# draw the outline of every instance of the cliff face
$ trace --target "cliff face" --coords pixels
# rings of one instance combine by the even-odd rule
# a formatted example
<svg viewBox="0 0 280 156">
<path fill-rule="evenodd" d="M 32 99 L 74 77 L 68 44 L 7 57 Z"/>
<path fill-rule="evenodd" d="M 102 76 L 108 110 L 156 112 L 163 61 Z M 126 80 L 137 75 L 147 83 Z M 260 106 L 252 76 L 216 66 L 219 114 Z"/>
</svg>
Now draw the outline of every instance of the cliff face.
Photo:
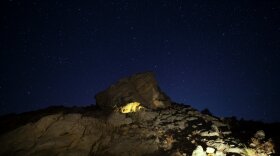
<svg viewBox="0 0 280 156">
<path fill-rule="evenodd" d="M 267 138 L 265 132 L 259 131 L 254 135 L 246 140 L 240 139 L 232 129 L 230 122 L 227 120 L 201 113 L 189 106 L 171 103 L 169 99 L 159 88 L 156 84 L 155 79 L 149 75 L 142 74 L 123 79 L 113 86 L 97 95 L 98 108 L 94 106 L 85 108 L 56 108 L 50 113 L 43 115 L 42 111 L 37 115 L 36 120 L 30 118 L 23 124 L 1 134 L 0 137 L 0 155 L 11 155 L 15 156 L 36 155 L 57 155 L 62 156 L 67 155 L 80 156 L 97 155 L 135 156 L 148 155 L 197 156 L 224 156 L 228 155 L 263 156 L 274 153 L 274 145 L 272 141 Z M 135 107 L 134 111 L 126 113 L 122 113 L 121 108 L 125 107 L 131 102 L 140 102 L 141 109 Z M 20 118 L 13 119 L 5 118 L 6 121 L 18 121 Z M 157 107 L 155 100 L 161 103 L 160 107 Z"/>
<path fill-rule="evenodd" d="M 135 101 L 140 103 L 147 108 L 156 109 L 161 108 L 165 108 L 171 105 L 171 101 L 170 100 L 160 89 L 155 78 L 153 73 L 149 72 L 145 72 L 147 73 L 141 73 L 130 76 L 131 77 L 124 78 L 120 80 L 115 84 L 111 86 L 107 89 L 101 92 L 96 95 L 96 104 L 102 108 L 103 109 L 113 110 L 115 107 L 119 107 L 131 102 L 135 102 Z"/>
</svg>

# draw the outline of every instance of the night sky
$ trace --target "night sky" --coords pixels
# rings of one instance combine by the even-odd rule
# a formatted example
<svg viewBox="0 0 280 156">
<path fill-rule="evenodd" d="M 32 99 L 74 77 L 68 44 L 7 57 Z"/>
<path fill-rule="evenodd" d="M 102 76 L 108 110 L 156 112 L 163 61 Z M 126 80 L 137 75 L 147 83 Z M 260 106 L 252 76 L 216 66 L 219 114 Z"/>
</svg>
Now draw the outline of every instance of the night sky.
<svg viewBox="0 0 280 156">
<path fill-rule="evenodd" d="M 175 0 L 94 0 L 87 1 L 59 0 L 1 0 L 0 9 L 1 15 L 0 34 L 0 114 L 17 113 L 45 108 L 52 105 L 79 106 L 84 106 L 96 103 L 93 96 L 98 92 L 105 89 L 120 78 L 136 73 L 146 71 L 153 71 L 156 75 L 160 88 L 176 102 L 188 104 L 199 110 L 207 108 L 216 116 L 235 116 L 239 118 L 258 120 L 273 122 L 280 121 L 280 90 L 280 0 L 215 0 L 195 0 L 191 1 Z"/>
</svg>

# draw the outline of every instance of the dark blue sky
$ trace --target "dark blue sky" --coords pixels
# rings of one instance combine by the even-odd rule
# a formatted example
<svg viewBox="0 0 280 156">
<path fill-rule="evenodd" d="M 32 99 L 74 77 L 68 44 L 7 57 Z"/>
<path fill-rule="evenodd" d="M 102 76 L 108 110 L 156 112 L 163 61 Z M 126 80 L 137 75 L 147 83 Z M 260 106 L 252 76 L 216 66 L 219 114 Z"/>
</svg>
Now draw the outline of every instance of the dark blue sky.
<svg viewBox="0 0 280 156">
<path fill-rule="evenodd" d="M 173 101 L 188 104 L 200 110 L 208 107 L 213 114 L 220 116 L 236 116 L 240 118 L 269 121 L 280 121 L 279 111 L 280 107 L 280 69 L 280 2 L 276 0 L 259 0 L 251 1 L 247 0 L 217 1 L 197 0 L 193 1 L 173 0 L 107 0 L 75 1 L 71 0 L 59 1 L 47 0 L 49 1 L 37 0 L 24 1 L 18 0 L 1 0 L 1 5 L 0 80 L 0 114 L 29 111 L 47 107 L 51 105 L 82 106 L 94 103 L 94 95 L 107 87 L 120 78 L 142 71 L 154 71 L 162 90 L 170 96 Z"/>
</svg>

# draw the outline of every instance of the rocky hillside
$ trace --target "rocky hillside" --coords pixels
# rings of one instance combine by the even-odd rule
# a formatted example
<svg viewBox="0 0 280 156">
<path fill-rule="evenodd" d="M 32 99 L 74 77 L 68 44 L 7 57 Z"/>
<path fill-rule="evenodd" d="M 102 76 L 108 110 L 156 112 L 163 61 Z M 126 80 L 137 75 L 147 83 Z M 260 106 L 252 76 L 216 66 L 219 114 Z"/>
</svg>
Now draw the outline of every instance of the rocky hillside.
<svg viewBox="0 0 280 156">
<path fill-rule="evenodd" d="M 152 73 L 141 73 L 122 79 L 112 86 L 96 95 L 96 99 L 97 105 L 83 108 L 77 108 L 53 107 L 38 111 L 16 115 L 5 116 L 0 118 L 1 125 L 0 146 L 0 155 L 25 156 L 37 155 L 80 156 L 103 155 L 108 156 L 112 155 L 119 156 L 165 155 L 178 156 L 224 156 L 228 155 L 257 156 L 262 156 L 275 155 L 275 140 L 277 137 L 267 135 L 263 129 L 267 128 L 261 126 L 256 129 L 246 127 L 246 123 L 231 119 L 223 119 L 208 114 L 204 114 L 187 105 L 172 103 L 168 97 L 162 92 L 158 86 Z"/>
</svg>

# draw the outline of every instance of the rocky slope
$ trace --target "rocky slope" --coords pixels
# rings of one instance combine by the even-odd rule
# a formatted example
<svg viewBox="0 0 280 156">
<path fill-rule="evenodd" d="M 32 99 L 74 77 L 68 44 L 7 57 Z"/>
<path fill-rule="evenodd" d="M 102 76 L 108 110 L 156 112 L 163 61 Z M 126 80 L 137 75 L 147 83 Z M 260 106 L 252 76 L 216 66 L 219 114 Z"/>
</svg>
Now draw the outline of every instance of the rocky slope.
<svg viewBox="0 0 280 156">
<path fill-rule="evenodd" d="M 97 106 L 93 106 L 85 108 L 74 108 L 54 107 L 44 110 L 19 115 L 7 116 L 0 119 L 1 125 L 7 125 L 1 127 L 0 144 L 0 155 L 32 156 L 44 155 L 48 156 L 53 155 L 63 156 L 68 155 L 78 156 L 105 155 L 131 156 L 152 155 L 193 156 L 220 156 L 233 155 L 258 156 L 275 155 L 274 141 L 267 137 L 264 131 L 257 129 L 252 133 L 245 133 L 251 137 L 241 137 L 240 127 L 236 126 L 240 122 L 227 119 L 224 119 L 201 113 L 190 106 L 173 103 L 170 100 L 158 87 L 154 78 L 151 73 L 142 73 L 123 79 L 97 95 Z M 129 107 L 131 112 L 122 113 L 122 108 L 127 108 L 128 104 L 136 101 L 140 103 L 142 107 Z"/>
</svg>

